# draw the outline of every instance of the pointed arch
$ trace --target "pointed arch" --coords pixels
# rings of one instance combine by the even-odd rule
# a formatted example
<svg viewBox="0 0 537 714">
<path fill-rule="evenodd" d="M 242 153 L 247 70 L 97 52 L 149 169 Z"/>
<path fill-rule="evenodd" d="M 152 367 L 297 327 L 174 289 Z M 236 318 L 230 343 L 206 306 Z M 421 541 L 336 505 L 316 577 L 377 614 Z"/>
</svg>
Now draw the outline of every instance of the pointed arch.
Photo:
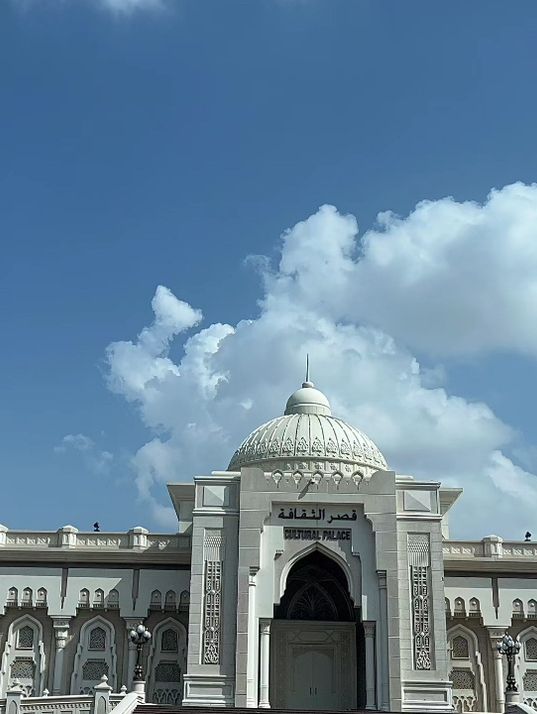
<svg viewBox="0 0 537 714">
<path fill-rule="evenodd" d="M 473 711 L 487 711 L 487 689 L 478 639 L 475 633 L 463 624 L 458 624 L 448 629 L 447 635 L 448 647 L 450 655 L 449 676 L 453 683 L 453 700 L 455 709 L 460 712 Z"/>
<path fill-rule="evenodd" d="M 318 542 L 314 542 L 294 554 L 287 562 L 283 568 L 280 576 L 279 591 L 279 599 L 281 600 L 286 588 L 289 573 L 295 564 L 308 555 L 317 551 L 331 559 L 340 567 L 346 577 L 349 593 L 354 602 L 357 602 L 356 598 L 359 589 L 354 581 L 352 570 L 346 561 L 337 553 L 332 550 L 323 543 Z"/>
<path fill-rule="evenodd" d="M 13 621 L 8 630 L 5 649 L 3 654 L 0 675 L 0 695 L 5 696 L 6 691 L 13 679 L 18 679 L 24 688 L 27 696 L 40 696 L 42 692 L 45 666 L 45 655 L 43 641 L 43 629 L 41 623 L 31 615 L 25 614 Z"/>
<path fill-rule="evenodd" d="M 537 709 L 537 625 L 530 625 L 522 630 L 518 635 L 521 645 L 521 649 L 520 656 L 516 658 L 515 672 L 518 686 L 522 693 L 523 703 Z"/>
<path fill-rule="evenodd" d="M 116 688 L 117 666 L 115 628 L 111 622 L 100 615 L 96 615 L 83 624 L 80 630 L 71 681 L 71 694 L 82 694 L 93 693 L 93 687 L 99 683 L 104 673 L 108 678 L 108 682 L 115 692 Z M 104 635 L 104 648 L 103 645 L 103 633 Z"/>
<path fill-rule="evenodd" d="M 157 624 L 153 632 L 147 666 L 148 675 L 147 688 L 149 701 L 158 704 L 181 705 L 183 688 L 183 678 L 186 667 L 187 632 L 183 624 L 171 616 Z"/>
</svg>

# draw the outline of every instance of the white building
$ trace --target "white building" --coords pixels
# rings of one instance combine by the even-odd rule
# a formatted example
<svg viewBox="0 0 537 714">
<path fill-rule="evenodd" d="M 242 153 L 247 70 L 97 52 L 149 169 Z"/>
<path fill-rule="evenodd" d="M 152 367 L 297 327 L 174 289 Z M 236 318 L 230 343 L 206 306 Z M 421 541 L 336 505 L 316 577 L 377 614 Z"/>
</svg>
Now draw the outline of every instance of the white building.
<svg viewBox="0 0 537 714">
<path fill-rule="evenodd" d="M 128 638 L 128 629 L 142 621 L 154 634 L 144 653 L 148 701 L 177 705 L 267 708 L 417 710 L 503 711 L 505 678 L 496 644 L 507 628 L 523 642 L 516 675 L 526 703 L 537 708 L 537 545 L 490 536 L 476 542 L 449 541 L 447 513 L 462 491 L 392 472 L 376 445 L 361 432 L 332 415 L 327 398 L 308 381 L 289 398 L 284 414 L 254 430 L 235 453 L 227 471 L 218 471 L 187 484 L 169 484 L 168 489 L 178 517 L 177 534 L 154 534 L 138 526 L 127 533 L 83 533 L 68 525 L 55 532 L 13 531 L 0 526 L 0 594 L 5 604 L 0 621 L 0 697 L 17 679 L 29 693 L 78 694 L 91 691 L 105 673 L 116 692 L 122 684 L 131 686 L 136 653 Z"/>
</svg>

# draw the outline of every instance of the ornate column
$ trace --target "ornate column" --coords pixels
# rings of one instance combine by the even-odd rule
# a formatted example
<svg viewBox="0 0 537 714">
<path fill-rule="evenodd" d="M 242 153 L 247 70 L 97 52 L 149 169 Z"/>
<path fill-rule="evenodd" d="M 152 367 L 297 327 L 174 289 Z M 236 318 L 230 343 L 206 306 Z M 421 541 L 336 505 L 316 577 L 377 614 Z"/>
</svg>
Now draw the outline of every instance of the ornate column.
<svg viewBox="0 0 537 714">
<path fill-rule="evenodd" d="M 70 685 L 66 685 L 66 691 L 62 692 L 64 662 L 64 650 L 69 634 L 70 618 L 52 616 L 55 639 L 55 648 L 54 669 L 52 691 L 52 695 L 68 694 L 70 690 Z"/>
<path fill-rule="evenodd" d="M 363 622 L 365 638 L 366 684 L 366 709 L 376 709 L 375 684 L 375 622 L 367 621 Z"/>
<path fill-rule="evenodd" d="M 271 619 L 260 620 L 260 687 L 259 708 L 270 708 L 269 690 L 270 680 L 270 637 Z"/>
<path fill-rule="evenodd" d="M 248 633 L 247 688 L 247 707 L 252 708 L 257 708 L 258 704 L 256 673 L 257 675 L 257 634 L 255 604 L 256 604 L 256 575 L 258 571 L 258 567 L 250 567 L 249 571 L 248 590 Z"/>
<path fill-rule="evenodd" d="M 495 711 L 499 712 L 503 712 L 505 707 L 504 678 L 502 656 L 497 647 L 507 628 L 499 627 L 487 627 L 489 635 L 492 651 L 495 685 L 495 702 L 496 704 Z"/>
<path fill-rule="evenodd" d="M 131 640 L 129 636 L 130 629 L 135 629 L 140 622 L 141 618 L 124 617 L 123 619 L 126 625 L 127 640 L 128 644 L 126 670 L 126 681 L 125 683 L 129 692 L 132 690 L 134 671 L 136 663 L 137 653 L 136 645 Z M 149 675 L 148 671 L 147 675 Z"/>
</svg>

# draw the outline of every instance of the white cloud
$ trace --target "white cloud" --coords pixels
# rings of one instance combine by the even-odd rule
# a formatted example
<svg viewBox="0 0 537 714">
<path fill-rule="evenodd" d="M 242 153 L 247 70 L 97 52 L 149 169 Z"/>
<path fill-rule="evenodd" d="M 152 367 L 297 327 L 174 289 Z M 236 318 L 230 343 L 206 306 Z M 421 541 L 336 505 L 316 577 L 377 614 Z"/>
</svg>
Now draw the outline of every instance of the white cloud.
<svg viewBox="0 0 537 714">
<path fill-rule="evenodd" d="M 484 209 L 469 203 L 459 207 L 449 200 L 418 207 L 406 222 L 389 218 L 385 234 L 368 234 L 363 257 L 359 258 L 355 219 L 326 206 L 282 235 L 281 259 L 275 271 L 263 270 L 264 293 L 257 317 L 234 325 L 215 323 L 184 338 L 182 359 L 172 362 L 167 351 L 174 337 L 199 325 L 201 314 L 160 286 L 153 301 L 155 321 L 132 342 L 115 342 L 107 349 L 109 387 L 137 405 L 144 422 L 155 435 L 133 458 L 140 495 L 151 503 L 153 515 L 170 524 L 170 510 L 160 511 L 159 501 L 164 501 L 163 482 L 190 479 L 197 474 L 225 468 L 233 452 L 254 427 L 283 412 L 285 400 L 301 381 L 307 351 L 311 357 L 313 378 L 331 400 L 333 412 L 366 431 L 380 446 L 392 467 L 401 472 L 464 486 L 466 493 L 456 512 L 456 534 L 479 537 L 497 529 L 500 516 L 517 514 L 531 531 L 537 480 L 508 459 L 509 449 L 516 441 L 516 434 L 485 405 L 448 394 L 440 385 L 444 374 L 433 365 L 423 369 L 407 348 L 379 328 L 369 324 L 375 302 L 390 304 L 394 316 L 410 321 L 407 303 L 416 299 L 404 295 L 404 281 L 426 293 L 428 270 L 437 282 L 438 269 L 424 228 L 414 231 L 414 224 L 438 225 L 438 215 L 445 213 L 444 244 L 458 244 L 449 229 L 459 236 L 467 213 L 483 217 L 495 200 L 517 202 L 527 189 L 532 197 L 535 188 L 516 186 L 494 194 Z M 375 270 L 394 262 L 413 268 L 398 240 L 410 245 L 408 251 L 424 258 L 407 278 L 391 267 L 391 279 L 374 280 Z M 509 235 L 511 252 L 518 236 L 527 261 L 529 256 L 519 215 L 511 207 L 505 212 L 502 235 Z M 450 294 L 442 289 L 446 306 L 438 300 L 440 314 L 449 313 Z M 506 268 L 505 262 L 484 258 L 497 274 Z M 524 317 L 516 313 L 518 343 L 522 344 Z M 501 536 L 520 536 L 517 526 L 507 526 Z M 447 257 L 445 271 L 453 270 L 452 250 L 443 250 Z M 357 304 L 359 291 L 367 292 L 367 303 Z M 382 257 L 382 245 L 386 238 L 389 258 Z M 454 321 L 447 321 L 447 331 L 455 335 Z M 471 337 L 463 316 L 461 332 Z M 476 320 L 482 319 L 483 306 L 473 314 Z M 488 285 L 495 285 L 494 276 L 488 276 Z M 458 223 L 454 218 L 460 211 L 464 216 Z M 421 241 L 428 249 L 417 250 Z M 515 300 L 512 309 L 522 309 Z"/>
<path fill-rule="evenodd" d="M 364 319 L 377 325 L 411 348 L 437 355 L 472 354 L 497 350 L 537 356 L 537 332 L 533 327 L 537 321 L 537 185 L 516 184 L 492 191 L 483 205 L 472 202 L 459 203 L 450 198 L 437 201 L 424 201 L 405 219 L 386 212 L 379 216 L 379 228 L 366 233 L 363 240 L 363 257 L 348 266 L 347 282 L 340 283 L 336 296 L 328 296 L 329 305 L 337 309 L 337 300 L 344 300 L 352 308 L 347 314 L 352 319 Z"/>
<path fill-rule="evenodd" d="M 108 474 L 113 460 L 113 455 L 108 451 L 99 449 L 93 439 L 83 434 L 79 433 L 77 434 L 69 434 L 63 437 L 61 443 L 54 448 L 55 453 L 60 454 L 66 454 L 70 452 L 76 452 L 82 455 L 83 460 L 87 468 L 93 472 L 99 474 Z"/>
</svg>

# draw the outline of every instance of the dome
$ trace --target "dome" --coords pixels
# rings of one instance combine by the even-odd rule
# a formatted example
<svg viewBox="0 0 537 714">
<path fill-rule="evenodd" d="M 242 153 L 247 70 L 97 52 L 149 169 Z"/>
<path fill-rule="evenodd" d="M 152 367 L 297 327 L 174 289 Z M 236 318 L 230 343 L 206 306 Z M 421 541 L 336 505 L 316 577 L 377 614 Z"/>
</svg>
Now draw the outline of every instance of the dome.
<svg viewBox="0 0 537 714">
<path fill-rule="evenodd" d="M 310 382 L 304 382 L 302 386 L 289 397 L 284 414 L 262 425 L 252 432 L 235 453 L 227 470 L 236 471 L 245 466 L 256 466 L 272 472 L 276 470 L 339 471 L 344 475 L 359 472 L 364 475 L 387 468 L 387 463 L 377 446 L 362 432 L 338 418 L 332 416 L 329 402 L 325 395 Z"/>
</svg>

